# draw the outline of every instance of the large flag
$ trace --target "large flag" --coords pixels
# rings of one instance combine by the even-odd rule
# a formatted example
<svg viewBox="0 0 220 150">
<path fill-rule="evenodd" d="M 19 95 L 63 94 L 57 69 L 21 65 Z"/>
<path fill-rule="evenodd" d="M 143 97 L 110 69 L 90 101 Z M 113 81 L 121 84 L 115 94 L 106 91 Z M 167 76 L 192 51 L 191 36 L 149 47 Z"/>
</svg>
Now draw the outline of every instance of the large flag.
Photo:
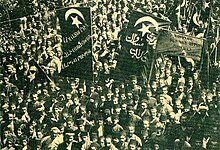
<svg viewBox="0 0 220 150">
<path fill-rule="evenodd" d="M 125 78 L 127 75 L 131 75 L 133 74 L 138 76 L 143 77 L 143 71 L 145 71 L 145 75 L 146 75 L 146 71 L 149 71 L 151 62 L 149 59 L 151 59 L 152 55 L 152 46 L 157 43 L 156 42 L 156 37 L 157 33 L 161 28 L 169 26 L 170 22 L 154 16 L 152 15 L 137 11 L 133 11 L 129 19 L 129 23 L 127 28 L 120 34 L 122 34 L 121 41 L 122 49 L 121 49 L 118 61 L 118 68 L 121 73 L 125 75 Z"/>
<path fill-rule="evenodd" d="M 199 60 L 201 59 L 201 55 L 203 44 L 203 39 L 191 36 L 176 32 L 173 31 L 161 30 L 158 38 L 156 51 L 159 53 L 170 55 L 192 58 L 192 59 L 200 61 Z"/>
<path fill-rule="evenodd" d="M 89 80 L 93 79 L 92 78 L 92 50 L 91 29 L 91 17 L 90 8 L 71 7 L 69 8 L 60 9 L 56 12 L 59 18 L 61 28 L 62 40 L 63 59 L 62 64 L 62 68 L 61 75 L 65 76 L 78 77 Z"/>
</svg>

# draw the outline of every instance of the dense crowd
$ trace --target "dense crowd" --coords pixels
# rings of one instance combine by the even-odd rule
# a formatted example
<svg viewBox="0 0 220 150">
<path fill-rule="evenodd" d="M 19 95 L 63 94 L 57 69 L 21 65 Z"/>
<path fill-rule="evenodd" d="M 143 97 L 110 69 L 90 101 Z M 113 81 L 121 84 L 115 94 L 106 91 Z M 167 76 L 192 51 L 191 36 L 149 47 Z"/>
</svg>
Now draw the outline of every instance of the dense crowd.
<svg viewBox="0 0 220 150">
<path fill-rule="evenodd" d="M 62 150 L 66 149 L 97 150 L 120 150 L 177 149 L 220 149 L 220 76 L 215 77 L 210 84 L 210 88 L 204 87 L 201 83 L 205 80 L 200 77 L 200 71 L 192 66 L 188 68 L 174 61 L 168 56 L 158 57 L 149 84 L 144 83 L 139 76 L 131 75 L 126 80 L 111 76 L 117 66 L 117 60 L 121 47 L 120 40 L 121 36 L 120 32 L 127 27 L 132 10 L 139 10 L 153 14 L 163 19 L 172 21 L 171 30 L 187 33 L 186 29 L 190 26 L 188 22 L 183 21 L 185 17 L 180 17 L 176 11 L 179 4 L 171 0 L 166 1 L 136 0 L 128 1 L 124 0 L 82 1 L 69 0 L 57 1 L 41 1 L 22 4 L 22 6 L 31 6 L 25 11 L 32 10 L 33 16 L 23 16 L 15 21 L 8 23 L 1 23 L 0 47 L 1 63 L 0 67 L 1 133 L 0 145 L 3 150 L 24 149 Z M 86 81 L 78 77 L 60 77 L 62 61 L 62 38 L 59 25 L 59 21 L 56 16 L 55 8 L 66 7 L 71 6 L 92 7 L 92 20 L 94 60 L 94 81 Z M 217 2 L 213 0 L 213 21 L 212 26 L 214 30 L 219 21 Z M 200 31 L 205 32 L 207 17 L 200 22 L 200 26 L 190 29 L 190 34 L 194 35 Z M 20 4 L 14 0 L 6 2 L 12 12 Z M 208 7 L 208 1 L 204 1 L 202 4 L 194 2 L 195 5 Z M 182 11 L 178 12 L 184 16 Z"/>
</svg>

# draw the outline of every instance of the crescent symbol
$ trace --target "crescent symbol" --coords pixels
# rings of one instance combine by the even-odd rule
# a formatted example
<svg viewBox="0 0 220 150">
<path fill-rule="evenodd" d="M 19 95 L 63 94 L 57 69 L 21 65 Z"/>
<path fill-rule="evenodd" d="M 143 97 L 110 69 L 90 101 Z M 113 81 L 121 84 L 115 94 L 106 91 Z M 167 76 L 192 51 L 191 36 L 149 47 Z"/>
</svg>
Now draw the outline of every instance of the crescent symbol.
<svg viewBox="0 0 220 150">
<path fill-rule="evenodd" d="M 194 21 L 195 25 L 200 26 L 198 22 L 198 18 L 199 16 L 197 12 L 193 15 L 193 23 Z"/>
<path fill-rule="evenodd" d="M 71 14 L 76 14 L 80 16 L 83 20 L 85 20 L 83 14 L 79 11 L 76 9 L 68 9 L 70 10 L 66 11 L 65 15 L 65 19 L 66 21 Z"/>
<path fill-rule="evenodd" d="M 159 25 L 157 21 L 151 17 L 150 16 L 146 16 L 146 17 L 139 18 L 136 22 L 134 26 L 136 26 L 141 23 L 146 21 L 152 23 L 150 24 L 154 24 L 153 25 L 156 29 L 157 32 L 159 28 Z"/>
</svg>

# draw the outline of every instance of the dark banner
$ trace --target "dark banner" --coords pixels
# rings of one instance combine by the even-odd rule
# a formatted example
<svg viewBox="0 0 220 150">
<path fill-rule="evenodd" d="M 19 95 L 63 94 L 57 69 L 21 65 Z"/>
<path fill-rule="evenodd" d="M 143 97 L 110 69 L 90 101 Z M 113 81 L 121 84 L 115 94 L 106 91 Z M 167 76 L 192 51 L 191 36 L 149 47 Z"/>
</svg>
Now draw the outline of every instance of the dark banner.
<svg viewBox="0 0 220 150">
<path fill-rule="evenodd" d="M 169 55 L 173 55 L 183 57 L 187 57 L 191 58 L 195 60 L 200 60 L 201 58 L 201 54 L 203 43 L 203 39 L 187 35 L 176 32 L 164 30 L 162 30 L 159 35 L 157 43 L 157 47 L 156 49 L 158 53 L 161 53 Z"/>
<path fill-rule="evenodd" d="M 92 79 L 92 51 L 91 30 L 91 17 L 90 8 L 70 7 L 72 8 L 67 8 L 58 10 L 57 13 L 59 18 L 63 43 L 62 44 L 63 55 L 62 68 L 61 75 L 65 76 L 78 77 L 90 80 Z"/>
<path fill-rule="evenodd" d="M 153 15 L 140 12 L 136 11 L 133 11 L 129 19 L 129 23 L 127 28 L 122 32 L 121 45 L 122 43 L 122 49 L 120 53 L 120 57 L 118 61 L 118 67 L 121 72 L 126 75 L 137 74 L 135 75 L 141 76 L 143 70 L 145 66 L 149 67 L 151 65 L 149 65 L 151 61 L 149 60 L 152 54 L 152 49 L 150 45 L 152 45 L 156 39 L 155 37 L 159 30 L 162 28 L 169 26 L 170 22 L 164 20 L 160 18 L 153 16 Z"/>
</svg>

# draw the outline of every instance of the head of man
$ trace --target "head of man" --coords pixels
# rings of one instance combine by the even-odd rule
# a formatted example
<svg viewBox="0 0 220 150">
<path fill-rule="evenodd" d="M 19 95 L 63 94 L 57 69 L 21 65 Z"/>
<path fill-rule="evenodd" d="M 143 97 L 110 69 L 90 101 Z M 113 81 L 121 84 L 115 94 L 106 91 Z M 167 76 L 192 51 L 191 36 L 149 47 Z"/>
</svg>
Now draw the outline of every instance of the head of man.
<svg viewBox="0 0 220 150">
<path fill-rule="evenodd" d="M 144 119 L 143 121 L 143 125 L 145 129 L 148 129 L 150 127 L 150 123 L 148 119 Z"/>
<path fill-rule="evenodd" d="M 9 78 L 6 76 L 4 76 L 3 79 L 5 85 L 7 85 L 11 82 L 9 82 Z"/>
<path fill-rule="evenodd" d="M 137 142 L 133 139 L 131 139 L 129 143 L 129 150 L 136 150 L 137 148 Z"/>
<path fill-rule="evenodd" d="M 180 68 L 180 76 L 183 77 L 185 73 L 185 69 L 183 68 L 184 67 Z"/>
<path fill-rule="evenodd" d="M 68 128 L 68 130 L 67 128 L 65 132 L 64 130 L 64 141 L 69 144 L 70 143 L 74 141 L 74 135 L 75 135 L 74 131 L 70 128 Z"/>
<path fill-rule="evenodd" d="M 147 109 L 147 100 L 143 99 L 141 102 L 141 109 L 143 110 Z"/>
<path fill-rule="evenodd" d="M 71 100 L 72 96 L 70 93 L 67 93 L 66 96 L 66 100 L 68 100 L 66 101 Z"/>
<path fill-rule="evenodd" d="M 52 127 L 51 130 L 51 138 L 54 139 L 58 136 L 59 136 L 60 132 L 60 130 L 56 127 Z"/>
<path fill-rule="evenodd" d="M 106 148 L 107 146 L 109 148 L 112 144 L 112 136 L 108 135 L 109 136 L 106 136 L 105 140 L 106 144 Z"/>
<path fill-rule="evenodd" d="M 179 93 L 180 92 L 184 92 L 184 86 L 185 88 L 184 83 L 179 83 L 178 88 Z"/>
<path fill-rule="evenodd" d="M 153 108 L 150 108 L 150 113 L 152 118 L 156 118 L 157 116 L 157 109 L 155 107 L 151 107 Z"/>
<path fill-rule="evenodd" d="M 200 72 L 196 71 L 193 73 L 193 77 L 194 81 L 198 79 L 199 73 Z"/>
<path fill-rule="evenodd" d="M 128 114 L 130 117 L 134 115 L 134 107 L 132 105 L 128 105 L 130 106 L 127 106 Z"/>
<path fill-rule="evenodd" d="M 135 131 L 135 125 L 132 124 L 128 126 L 128 132 L 130 137 L 132 137 L 134 135 Z"/>
<path fill-rule="evenodd" d="M 160 104 L 162 105 L 166 105 L 167 104 L 166 97 L 165 96 L 161 94 L 159 97 Z"/>
</svg>

